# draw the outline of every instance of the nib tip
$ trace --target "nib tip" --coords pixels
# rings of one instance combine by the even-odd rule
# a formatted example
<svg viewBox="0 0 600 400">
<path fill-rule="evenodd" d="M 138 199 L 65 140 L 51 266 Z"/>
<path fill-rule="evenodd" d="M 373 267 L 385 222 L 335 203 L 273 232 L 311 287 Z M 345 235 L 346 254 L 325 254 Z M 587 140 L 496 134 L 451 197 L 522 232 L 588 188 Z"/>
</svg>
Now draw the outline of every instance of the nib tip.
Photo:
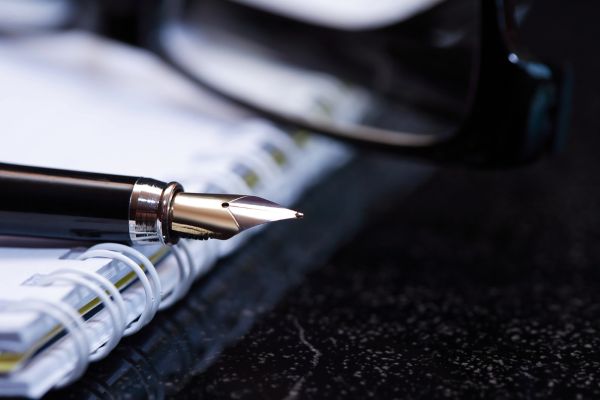
<svg viewBox="0 0 600 400">
<path fill-rule="evenodd" d="M 296 212 L 295 215 L 297 219 L 302 219 L 304 216 L 305 215 L 301 212 Z"/>
</svg>

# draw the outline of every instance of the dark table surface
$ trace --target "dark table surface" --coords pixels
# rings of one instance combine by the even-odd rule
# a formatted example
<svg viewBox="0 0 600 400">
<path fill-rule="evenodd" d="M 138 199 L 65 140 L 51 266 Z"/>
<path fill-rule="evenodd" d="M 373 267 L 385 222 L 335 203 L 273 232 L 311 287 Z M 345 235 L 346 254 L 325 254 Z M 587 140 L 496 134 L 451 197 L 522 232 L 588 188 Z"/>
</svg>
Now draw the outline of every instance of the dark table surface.
<svg viewBox="0 0 600 400">
<path fill-rule="evenodd" d="M 485 172 L 443 168 L 411 194 L 397 194 L 398 201 L 382 201 L 376 205 L 378 217 L 353 233 L 353 239 L 330 256 L 320 255 L 304 273 L 293 274 L 291 269 L 266 278 L 265 285 L 286 281 L 274 294 L 265 289 L 261 300 L 237 306 L 237 313 L 251 313 L 243 322 L 235 318 L 227 340 L 223 339 L 213 352 L 177 349 L 179 338 L 166 345 L 167 353 L 187 353 L 190 368 L 177 370 L 178 378 L 157 384 L 162 391 L 154 397 L 255 399 L 334 398 L 596 398 L 600 396 L 600 82 L 599 22 L 594 2 L 582 1 L 537 1 L 524 30 L 534 51 L 555 60 L 571 60 L 576 76 L 570 144 L 564 154 L 523 169 Z M 114 376 L 115 366 L 128 356 L 131 365 L 142 365 L 149 356 L 139 345 L 141 339 L 130 339 L 113 358 L 92 367 L 83 382 L 101 398 L 109 384 L 101 384 L 97 377 Z M 132 390 L 148 377 L 141 372 L 112 393 L 115 398 L 143 397 Z M 153 328 L 174 339 L 183 333 L 181 325 L 164 321 Z M 261 287 L 257 275 L 250 276 L 233 289 L 238 293 Z M 213 294 L 232 290 L 223 278 L 218 285 L 210 280 L 199 285 L 214 285 Z M 201 301 L 190 300 L 193 312 L 211 314 Z M 81 385 L 53 395 L 76 397 Z M 311 259 L 311 251 L 299 249 L 291 257 Z M 323 239 L 339 233 L 324 231 Z"/>
</svg>

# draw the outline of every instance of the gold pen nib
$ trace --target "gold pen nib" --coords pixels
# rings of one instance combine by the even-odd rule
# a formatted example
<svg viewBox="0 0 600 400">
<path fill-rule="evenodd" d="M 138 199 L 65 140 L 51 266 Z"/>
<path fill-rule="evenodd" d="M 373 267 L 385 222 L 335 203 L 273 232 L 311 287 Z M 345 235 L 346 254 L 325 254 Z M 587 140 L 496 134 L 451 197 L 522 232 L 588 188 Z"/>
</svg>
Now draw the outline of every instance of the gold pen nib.
<svg viewBox="0 0 600 400">
<path fill-rule="evenodd" d="M 296 219 L 304 217 L 302 213 L 285 208 L 275 203 L 256 196 L 201 194 L 179 193 L 172 199 L 170 232 L 179 237 L 203 239 L 213 238 L 218 239 L 227 239 L 239 233 L 255 226 L 270 222 L 288 219 Z"/>
</svg>

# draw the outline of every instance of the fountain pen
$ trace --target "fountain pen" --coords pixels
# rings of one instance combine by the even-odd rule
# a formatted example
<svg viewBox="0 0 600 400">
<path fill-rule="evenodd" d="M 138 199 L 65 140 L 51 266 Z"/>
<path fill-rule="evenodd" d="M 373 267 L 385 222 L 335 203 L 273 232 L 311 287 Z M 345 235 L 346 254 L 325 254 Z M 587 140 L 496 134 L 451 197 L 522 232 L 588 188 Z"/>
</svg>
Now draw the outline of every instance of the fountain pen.
<svg viewBox="0 0 600 400">
<path fill-rule="evenodd" d="M 278 220 L 302 218 L 302 214 L 261 198 L 253 196 L 225 194 L 201 194 L 184 192 L 183 187 L 177 182 L 167 183 L 148 178 L 113 175 L 25 166 L 0 163 L 0 235 L 41 237 L 90 241 L 114 241 L 135 244 L 174 244 L 181 238 L 204 239 L 226 239 L 255 226 Z"/>
</svg>

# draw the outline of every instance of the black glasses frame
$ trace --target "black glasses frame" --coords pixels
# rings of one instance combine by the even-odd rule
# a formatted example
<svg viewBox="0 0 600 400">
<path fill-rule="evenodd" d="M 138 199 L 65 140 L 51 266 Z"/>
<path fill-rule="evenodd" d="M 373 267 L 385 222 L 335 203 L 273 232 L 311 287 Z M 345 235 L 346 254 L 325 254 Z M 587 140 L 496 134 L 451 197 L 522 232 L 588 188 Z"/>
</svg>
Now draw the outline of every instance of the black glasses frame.
<svg viewBox="0 0 600 400">
<path fill-rule="evenodd" d="M 170 56 L 160 41 L 160 29 L 169 11 L 169 0 L 131 1 L 108 0 L 97 2 L 89 0 L 88 6 L 95 8 L 97 28 L 103 35 L 143 47 L 156 53 L 168 64 L 194 83 L 237 105 L 248 109 L 285 127 L 306 129 L 370 149 L 443 163 L 492 168 L 518 165 L 533 161 L 542 155 L 560 149 L 565 141 L 568 123 L 571 83 L 570 70 L 539 62 L 527 54 L 518 36 L 514 0 L 480 0 L 479 49 L 476 55 L 475 69 L 470 90 L 468 114 L 456 130 L 413 145 L 407 145 L 391 135 L 373 135 L 368 131 L 345 131 L 319 125 L 300 119 L 285 117 L 227 95 L 189 71 Z"/>
</svg>

